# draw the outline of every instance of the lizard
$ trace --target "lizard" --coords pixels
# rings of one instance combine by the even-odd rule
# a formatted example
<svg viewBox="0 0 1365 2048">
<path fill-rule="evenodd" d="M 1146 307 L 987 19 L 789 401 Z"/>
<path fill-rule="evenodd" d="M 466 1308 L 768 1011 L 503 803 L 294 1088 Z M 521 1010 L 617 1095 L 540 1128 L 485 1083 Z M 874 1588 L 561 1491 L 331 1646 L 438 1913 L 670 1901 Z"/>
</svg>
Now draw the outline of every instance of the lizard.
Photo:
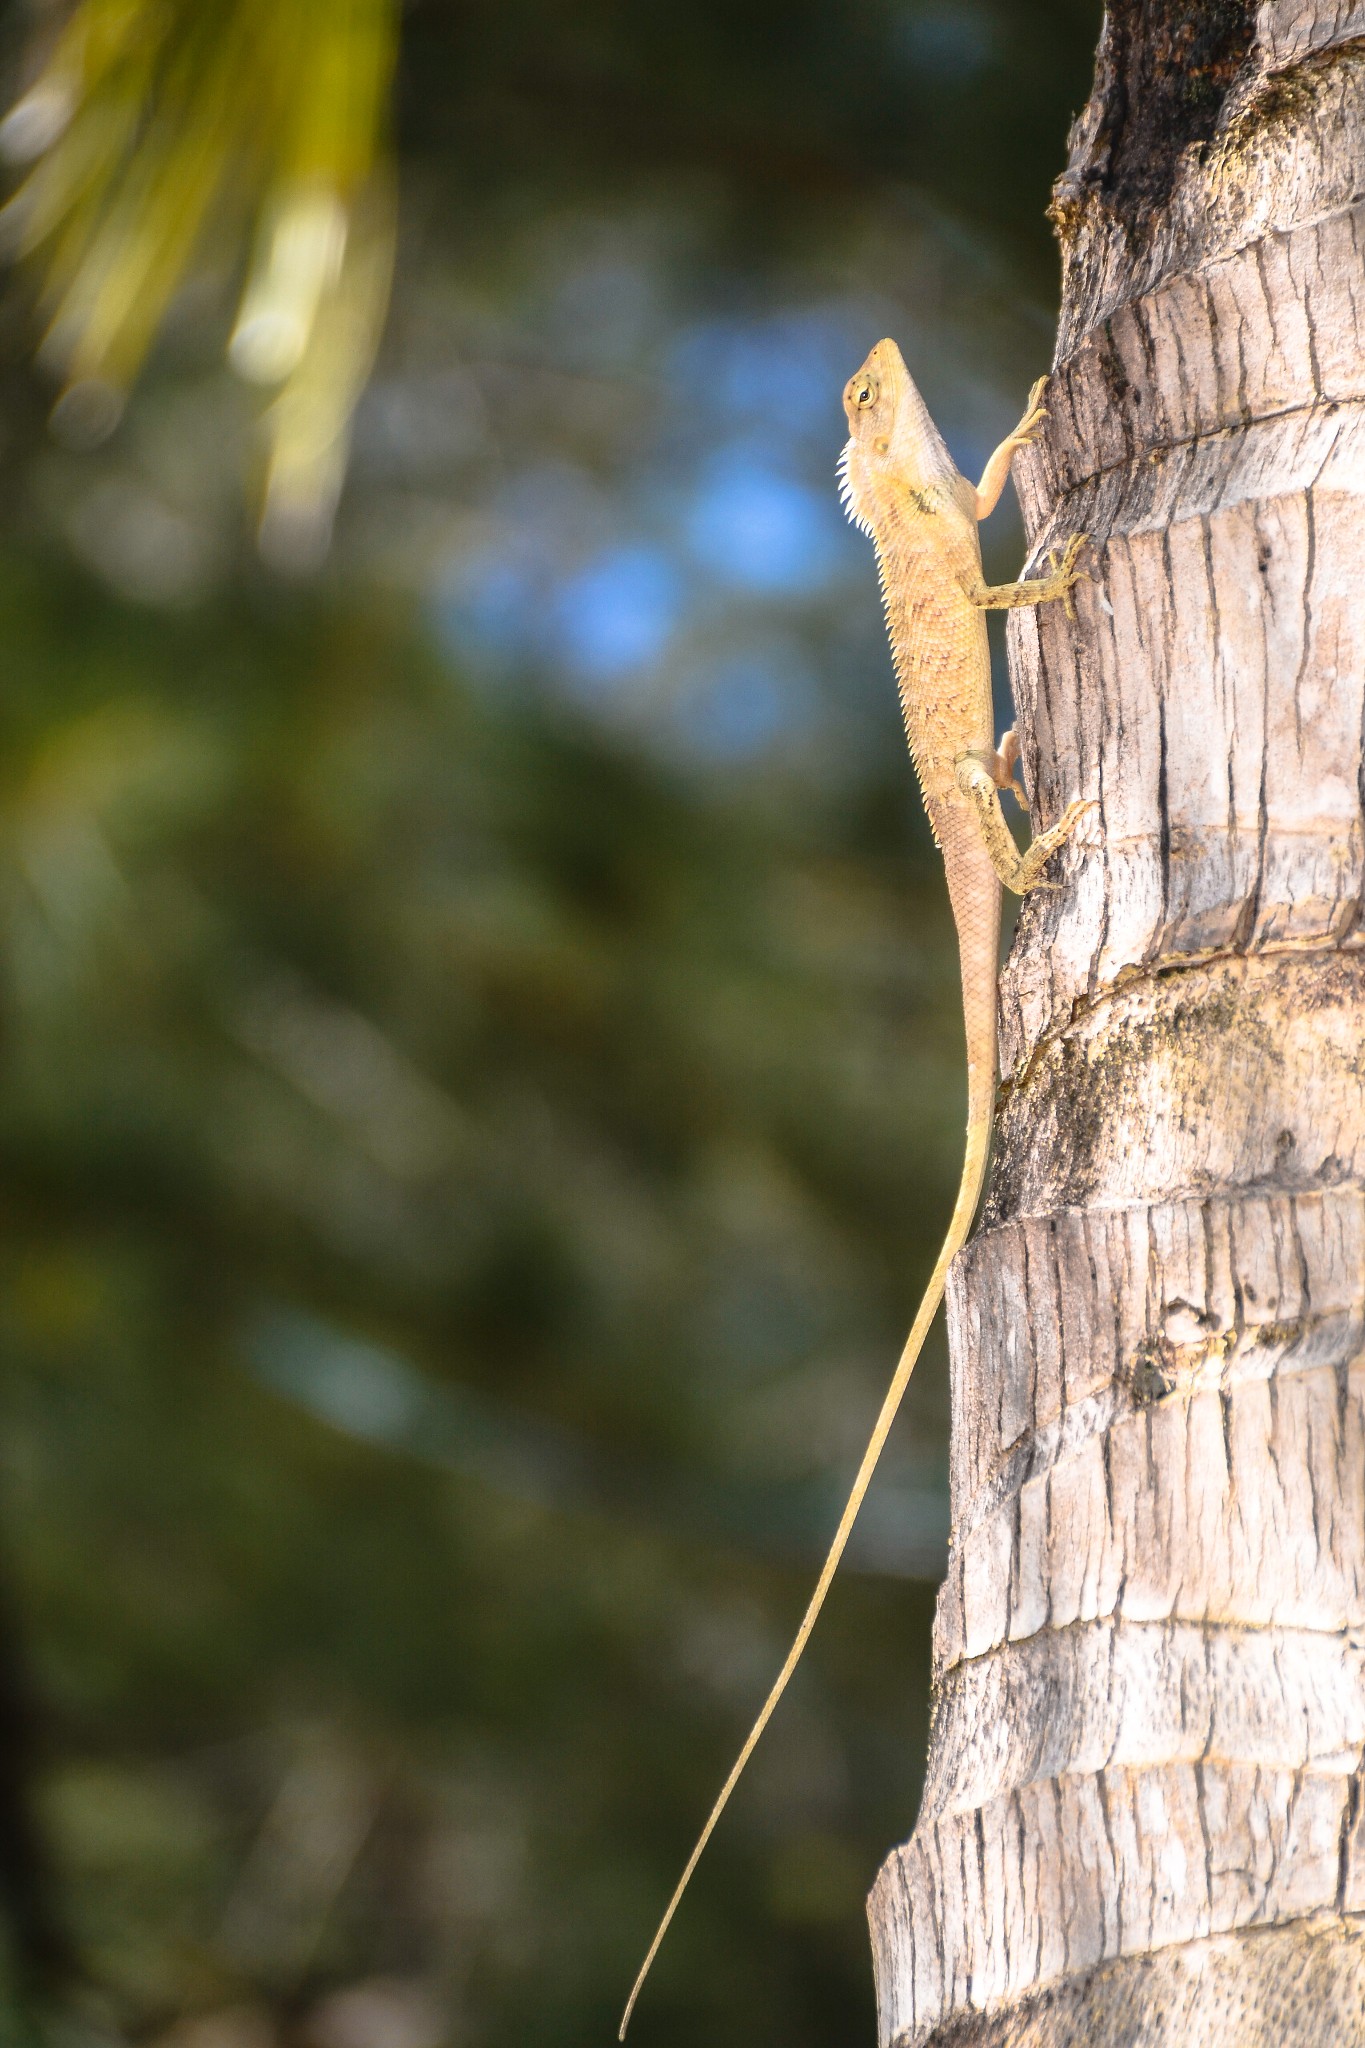
<svg viewBox="0 0 1365 2048">
<path fill-rule="evenodd" d="M 646 1977 L 704 1849 L 805 1648 L 828 1591 L 945 1287 L 948 1268 L 967 1238 L 985 1181 L 997 1084 L 997 991 L 1002 885 L 1016 893 L 1058 886 L 1043 880 L 1041 871 L 1094 803 L 1079 797 L 1020 854 L 999 799 L 1006 788 L 1028 802 L 1015 777 L 1020 745 L 1013 727 L 995 745 L 985 612 L 992 608 L 1034 606 L 1061 598 L 1073 619 L 1072 586 L 1086 574 L 1077 563 L 1088 536 L 1074 533 L 1040 576 L 995 586 L 984 582 L 978 528 L 999 502 L 1016 451 L 1037 439 L 1047 378 L 1036 381 L 1019 425 L 993 452 L 976 487 L 958 471 L 893 340 L 881 340 L 844 389 L 849 436 L 839 462 L 841 496 L 849 517 L 874 542 L 890 644 L 908 741 L 936 845 L 942 854 L 958 943 L 967 1056 L 968 1110 L 961 1178 L 948 1229 L 792 1647 L 711 1810 L 656 1931 L 625 2008 L 618 2038 L 622 2041 Z"/>
</svg>

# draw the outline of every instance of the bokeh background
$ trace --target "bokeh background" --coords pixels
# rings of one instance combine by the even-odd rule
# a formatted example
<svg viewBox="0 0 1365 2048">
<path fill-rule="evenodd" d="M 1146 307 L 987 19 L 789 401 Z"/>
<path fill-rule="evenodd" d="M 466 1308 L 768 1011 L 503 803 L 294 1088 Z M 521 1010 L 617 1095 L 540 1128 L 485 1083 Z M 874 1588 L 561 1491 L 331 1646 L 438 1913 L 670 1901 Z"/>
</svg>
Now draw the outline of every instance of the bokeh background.
<svg viewBox="0 0 1365 2048">
<path fill-rule="evenodd" d="M 370 112 L 331 62 L 327 38 L 362 0 L 190 0 L 204 78 L 242 25 L 236 68 L 181 114 L 209 199 L 181 235 L 189 174 L 171 152 L 160 214 L 111 172 L 179 89 L 133 0 L 93 0 L 128 65 L 47 244 L 22 209 L 72 110 L 32 96 L 9 131 L 0 363 L 0 1910 L 0 2040 L 89 2048 L 438 2048 L 605 2043 L 679 1865 L 788 1642 L 943 1228 L 958 1168 L 964 1100 L 951 928 L 900 736 L 870 554 L 836 506 L 841 385 L 882 333 L 898 338 L 963 469 L 975 472 L 1049 361 L 1057 266 L 1043 208 L 1089 78 L 1096 0 L 412 0 Z M 870 2041 L 872 1998 L 862 1899 L 883 1853 L 912 1826 L 927 1728 L 929 1618 L 946 1547 L 946 1370 L 934 1337 L 816 1641 L 699 1874 L 634 2021 L 639 2046 Z M 293 37 L 280 106 L 311 92 L 376 211 L 362 310 L 314 290 L 312 349 L 350 337 L 298 504 L 257 533 L 284 431 L 242 338 L 241 292 L 273 200 L 253 150 L 285 116 L 261 83 L 266 20 Z M 9 103 L 41 80 L 69 8 L 10 6 L 0 17 Z M 80 279 L 145 256 L 102 343 Z M 1022 546 L 1012 501 L 989 528 L 988 573 L 1015 574 Z"/>
</svg>

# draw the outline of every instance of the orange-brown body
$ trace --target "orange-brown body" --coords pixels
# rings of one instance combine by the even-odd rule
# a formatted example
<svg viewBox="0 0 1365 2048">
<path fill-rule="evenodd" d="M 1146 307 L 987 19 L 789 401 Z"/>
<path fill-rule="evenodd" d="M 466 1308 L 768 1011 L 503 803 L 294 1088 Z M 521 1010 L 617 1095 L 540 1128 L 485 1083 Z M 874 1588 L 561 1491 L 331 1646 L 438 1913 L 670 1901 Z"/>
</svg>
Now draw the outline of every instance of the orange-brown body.
<svg viewBox="0 0 1365 2048">
<path fill-rule="evenodd" d="M 840 465 L 842 494 L 852 519 L 875 543 L 893 659 L 907 735 L 936 842 L 942 851 L 960 955 L 968 1076 L 967 1129 L 961 1180 L 949 1227 L 817 1582 L 790 1651 L 696 1842 L 634 1984 L 619 2031 L 622 2041 L 641 1987 L 703 1850 L 803 1651 L 831 1583 L 944 1288 L 948 1267 L 968 1234 L 984 1182 L 996 1082 L 996 993 L 1002 885 L 1021 893 L 1040 884 L 1041 869 L 1090 804 L 1079 799 L 1020 856 L 1001 809 L 1000 789 L 1012 786 L 1018 748 L 1012 732 L 995 748 L 985 610 L 1066 598 L 1079 573 L 1075 562 L 1085 536 L 1074 536 L 1048 577 L 998 586 L 984 584 L 977 528 L 999 500 L 1015 449 L 1031 440 L 1042 417 L 1042 382 L 1034 386 L 1023 421 L 992 456 L 977 488 L 958 472 L 893 341 L 881 341 L 844 391 L 850 434 Z"/>
<path fill-rule="evenodd" d="M 1001 809 L 998 791 L 1011 785 L 1017 748 L 1012 731 L 997 750 L 993 736 L 991 681 L 985 610 L 1064 598 L 1078 575 L 1074 562 L 1084 537 L 1072 540 L 1060 566 L 1045 578 L 992 587 L 983 582 L 978 526 L 998 502 L 1015 449 L 1031 441 L 1043 416 L 1040 381 L 1016 430 L 995 451 L 977 488 L 958 472 L 893 341 L 881 341 L 844 391 L 851 434 L 840 465 L 849 515 L 874 541 L 904 722 L 934 836 L 942 852 L 959 947 L 968 1065 L 968 1130 L 963 1182 L 948 1257 L 953 1255 L 971 1222 L 984 1173 L 996 1076 L 996 991 L 1002 884 L 1021 893 L 1038 884 L 1041 868 L 1087 806 L 1077 802 L 1020 857 Z"/>
</svg>

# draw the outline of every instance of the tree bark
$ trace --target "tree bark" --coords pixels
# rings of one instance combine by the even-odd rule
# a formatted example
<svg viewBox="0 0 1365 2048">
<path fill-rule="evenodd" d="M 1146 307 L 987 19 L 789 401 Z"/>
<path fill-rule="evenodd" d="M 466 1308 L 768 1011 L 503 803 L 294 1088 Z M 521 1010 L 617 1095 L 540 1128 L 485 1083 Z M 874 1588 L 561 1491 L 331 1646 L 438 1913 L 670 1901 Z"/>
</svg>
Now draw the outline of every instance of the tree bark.
<svg viewBox="0 0 1365 2048">
<path fill-rule="evenodd" d="M 1034 560 L 1075 528 L 1095 536 L 1095 579 L 1069 624 L 1059 607 L 1011 616 L 1011 658 L 1031 789 L 1044 822 L 1079 792 L 1099 799 L 1103 846 L 1068 852 L 1062 893 L 1027 903 L 1001 988 L 1006 1087 L 993 1185 L 981 1228 L 951 1276 L 953 1550 L 936 1623 L 936 1709 L 923 1807 L 912 1839 L 886 1862 L 869 1903 L 884 2043 L 1310 2048 L 1365 2041 L 1365 934 L 1365 5 L 1124 0 L 1106 15 L 1095 82 L 1053 204 L 1063 248 L 1064 292 L 1047 438 L 1019 467 Z"/>
</svg>

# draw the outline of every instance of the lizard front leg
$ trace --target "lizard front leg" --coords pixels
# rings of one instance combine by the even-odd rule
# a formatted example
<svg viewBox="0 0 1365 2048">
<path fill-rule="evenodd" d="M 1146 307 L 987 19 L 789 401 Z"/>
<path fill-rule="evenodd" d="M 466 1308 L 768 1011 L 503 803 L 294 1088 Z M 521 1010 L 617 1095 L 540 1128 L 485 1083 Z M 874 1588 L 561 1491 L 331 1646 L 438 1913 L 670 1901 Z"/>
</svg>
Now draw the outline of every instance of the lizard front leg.
<svg viewBox="0 0 1365 2048">
<path fill-rule="evenodd" d="M 1059 885 L 1043 882 L 1040 873 L 1051 855 L 1069 838 L 1082 816 L 1095 807 L 1093 799 L 1077 799 L 1068 805 L 1059 822 L 1036 836 L 1021 855 L 1004 815 L 999 793 L 1001 786 L 1010 786 L 1003 747 L 1001 752 L 964 754 L 954 763 L 957 786 L 973 805 L 981 838 L 1000 883 L 1020 896 L 1035 888 L 1051 889 Z M 1006 772 L 1005 784 L 1000 783 L 1001 772 Z M 1006 745 L 1014 737 L 1006 735 Z"/>
<path fill-rule="evenodd" d="M 1036 441 L 1039 424 L 1047 416 L 1041 400 L 1049 380 L 1045 377 L 1037 380 L 1030 391 L 1024 415 L 1016 428 L 994 451 L 988 460 L 975 494 L 975 516 L 978 522 L 988 517 L 999 502 L 1015 451 Z"/>
<path fill-rule="evenodd" d="M 981 608 L 1013 608 L 1038 605 L 1062 597 L 1068 617 L 1076 616 L 1069 592 L 1078 580 L 1090 580 L 1086 571 L 1076 567 L 1077 559 L 1089 537 L 1084 534 L 1072 534 L 1058 561 L 1055 553 L 1049 557 L 1050 568 L 1047 576 L 994 586 L 986 585 L 979 575 L 973 580 L 962 579 L 962 586 L 971 603 Z"/>
</svg>

